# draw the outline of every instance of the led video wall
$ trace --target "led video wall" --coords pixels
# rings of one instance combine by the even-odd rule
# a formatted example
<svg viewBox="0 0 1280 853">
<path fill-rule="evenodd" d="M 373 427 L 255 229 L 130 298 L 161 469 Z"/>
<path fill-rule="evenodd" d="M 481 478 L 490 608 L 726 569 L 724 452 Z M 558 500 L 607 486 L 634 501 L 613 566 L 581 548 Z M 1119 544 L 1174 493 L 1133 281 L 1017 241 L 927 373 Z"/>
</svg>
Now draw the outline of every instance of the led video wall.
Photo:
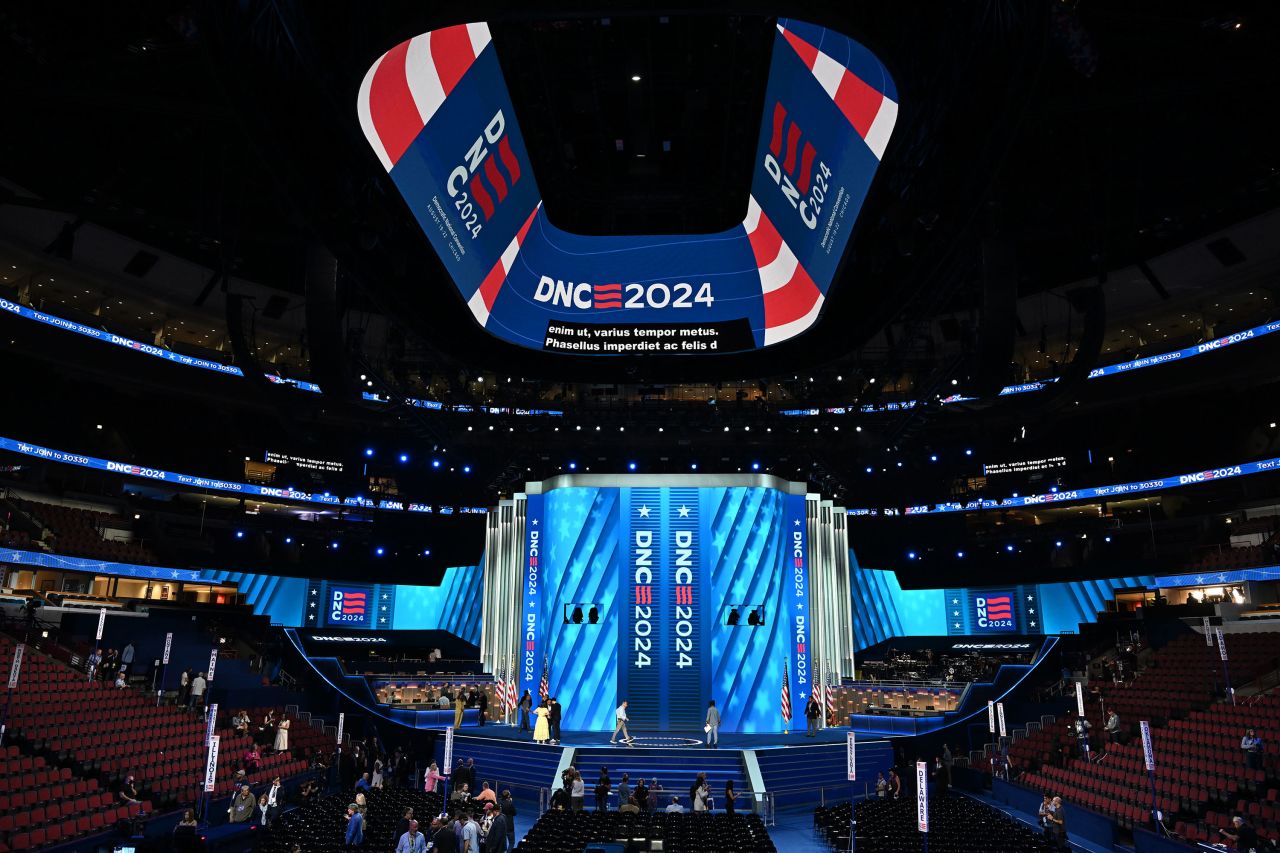
<svg viewBox="0 0 1280 853">
<path fill-rule="evenodd" d="M 777 26 L 745 220 L 717 234 L 606 237 L 573 235 L 549 222 L 487 23 L 465 24 L 425 33 L 388 50 L 369 70 L 358 95 L 357 114 L 369 144 L 403 196 L 478 323 L 503 340 L 534 349 L 584 355 L 667 355 L 723 353 L 765 347 L 802 333 L 817 320 L 898 117 L 898 93 L 885 67 L 870 51 L 848 37 L 812 24 L 784 19 Z"/>
</svg>

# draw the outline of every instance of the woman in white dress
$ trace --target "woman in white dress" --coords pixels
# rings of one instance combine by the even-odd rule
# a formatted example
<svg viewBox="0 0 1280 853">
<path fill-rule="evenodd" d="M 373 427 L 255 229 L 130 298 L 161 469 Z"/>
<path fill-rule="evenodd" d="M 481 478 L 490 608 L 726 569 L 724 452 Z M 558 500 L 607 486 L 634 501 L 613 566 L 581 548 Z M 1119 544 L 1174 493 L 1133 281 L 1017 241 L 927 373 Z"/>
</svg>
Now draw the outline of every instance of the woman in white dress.
<svg viewBox="0 0 1280 853">
<path fill-rule="evenodd" d="M 290 749 L 288 748 L 290 720 L 286 717 L 279 722 L 275 737 L 274 746 L 275 752 L 286 752 Z"/>
</svg>

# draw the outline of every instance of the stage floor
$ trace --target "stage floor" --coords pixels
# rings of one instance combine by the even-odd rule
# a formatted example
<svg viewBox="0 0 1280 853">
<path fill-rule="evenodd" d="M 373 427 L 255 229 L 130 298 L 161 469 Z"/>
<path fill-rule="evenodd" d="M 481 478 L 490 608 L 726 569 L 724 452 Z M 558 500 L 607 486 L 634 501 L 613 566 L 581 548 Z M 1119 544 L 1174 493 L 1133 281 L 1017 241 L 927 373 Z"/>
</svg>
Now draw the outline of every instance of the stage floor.
<svg viewBox="0 0 1280 853">
<path fill-rule="evenodd" d="M 695 738 L 695 733 L 630 731 L 635 740 L 632 744 L 609 744 L 611 731 L 575 731 L 563 730 L 559 747 L 630 749 L 670 749 L 675 748 L 706 749 L 704 740 Z M 847 728 L 837 727 L 820 730 L 815 737 L 807 737 L 804 732 L 743 734 L 722 732 L 719 736 L 719 749 L 759 749 L 846 743 Z M 465 727 L 456 733 L 461 737 L 532 742 L 532 732 L 499 723 L 489 723 L 483 726 Z M 883 739 L 873 735 L 860 735 L 859 742 Z"/>
</svg>

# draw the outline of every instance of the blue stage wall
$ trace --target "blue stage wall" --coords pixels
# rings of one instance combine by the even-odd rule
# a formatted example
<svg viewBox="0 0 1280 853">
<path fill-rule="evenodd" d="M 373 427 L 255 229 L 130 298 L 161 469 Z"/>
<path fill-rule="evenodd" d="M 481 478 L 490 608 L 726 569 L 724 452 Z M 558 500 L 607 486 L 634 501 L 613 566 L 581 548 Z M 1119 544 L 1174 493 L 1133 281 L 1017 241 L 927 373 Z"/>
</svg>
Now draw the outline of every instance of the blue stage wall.
<svg viewBox="0 0 1280 853">
<path fill-rule="evenodd" d="M 200 571 L 200 580 L 218 583 L 234 583 L 245 597 L 246 603 L 252 606 L 255 614 L 269 617 L 272 623 L 295 627 L 303 624 L 307 584 L 308 580 L 304 578 L 282 577 L 270 575 L 205 569 Z"/>
</svg>

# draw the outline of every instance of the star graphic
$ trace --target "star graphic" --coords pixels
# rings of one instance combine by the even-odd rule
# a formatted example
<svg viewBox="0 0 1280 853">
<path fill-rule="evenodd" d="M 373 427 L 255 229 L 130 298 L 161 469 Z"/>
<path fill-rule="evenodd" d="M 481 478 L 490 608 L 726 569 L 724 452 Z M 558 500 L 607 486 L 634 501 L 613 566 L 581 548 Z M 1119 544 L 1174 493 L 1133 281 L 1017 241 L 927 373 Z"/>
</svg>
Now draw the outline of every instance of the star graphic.
<svg viewBox="0 0 1280 853">
<path fill-rule="evenodd" d="M 1027 598 L 1028 601 L 1032 601 L 1034 596 L 1028 595 Z"/>
<path fill-rule="evenodd" d="M 1035 613 L 1035 609 L 1033 608 L 1029 608 L 1028 611 L 1029 614 L 1033 614 Z"/>
<path fill-rule="evenodd" d="M 530 609 L 534 609 L 535 607 L 535 603 L 531 601 L 529 605 Z"/>
<path fill-rule="evenodd" d="M 958 598 L 953 598 L 952 603 L 953 605 L 957 605 L 958 603 Z"/>
<path fill-rule="evenodd" d="M 387 606 L 383 605 L 382 607 L 381 605 L 381 612 L 386 612 L 387 610 Z"/>
<path fill-rule="evenodd" d="M 383 593 L 382 595 L 382 599 L 385 600 L 387 600 L 389 596 L 388 595 L 387 593 Z"/>
<path fill-rule="evenodd" d="M 798 698 L 802 699 L 806 696 L 805 692 L 802 691 L 797 694 Z"/>
<path fill-rule="evenodd" d="M 958 617 L 959 615 L 959 611 L 953 611 L 953 617 Z"/>
<path fill-rule="evenodd" d="M 531 523 L 535 526 L 536 526 L 540 523 L 538 518 L 534 518 Z"/>
<path fill-rule="evenodd" d="M 798 519 L 794 521 L 794 526 L 800 526 L 801 522 L 799 519 Z"/>
<path fill-rule="evenodd" d="M 961 623 L 954 623 L 954 628 L 958 629 L 961 627 L 960 624 Z"/>
<path fill-rule="evenodd" d="M 385 624 L 387 620 L 384 616 L 380 619 L 380 623 L 381 623 Z"/>
<path fill-rule="evenodd" d="M 1197 576 L 1196 579 L 1196 583 L 1199 584 L 1203 584 L 1204 582 L 1204 576 Z"/>
<path fill-rule="evenodd" d="M 1221 582 L 1225 582 L 1226 581 L 1226 577 L 1225 573 L 1220 573 L 1218 576 L 1218 580 Z"/>
<path fill-rule="evenodd" d="M 689 517 L 690 509 L 689 507 L 683 505 L 678 508 L 678 513 L 679 517 L 684 518 Z"/>
<path fill-rule="evenodd" d="M 1035 621 L 1031 621 L 1030 623 L 1030 627 L 1035 628 L 1037 624 Z"/>
<path fill-rule="evenodd" d="M 175 570 L 171 572 L 171 575 L 173 579 L 177 579 L 179 576 L 179 572 Z"/>
<path fill-rule="evenodd" d="M 799 610 L 803 609 L 803 603 L 798 602 L 795 607 Z"/>
<path fill-rule="evenodd" d="M 158 577 L 159 573 L 157 569 L 151 569 L 150 572 L 151 577 Z"/>
<path fill-rule="evenodd" d="M 309 605 L 310 608 L 315 608 L 316 606 L 315 602 L 311 602 Z"/>
<path fill-rule="evenodd" d="M 310 594 L 313 596 L 317 595 L 317 591 L 314 587 L 310 590 Z"/>
<path fill-rule="evenodd" d="M 648 518 L 650 513 L 650 509 L 645 505 L 643 505 L 637 510 L 640 517 Z"/>
</svg>

